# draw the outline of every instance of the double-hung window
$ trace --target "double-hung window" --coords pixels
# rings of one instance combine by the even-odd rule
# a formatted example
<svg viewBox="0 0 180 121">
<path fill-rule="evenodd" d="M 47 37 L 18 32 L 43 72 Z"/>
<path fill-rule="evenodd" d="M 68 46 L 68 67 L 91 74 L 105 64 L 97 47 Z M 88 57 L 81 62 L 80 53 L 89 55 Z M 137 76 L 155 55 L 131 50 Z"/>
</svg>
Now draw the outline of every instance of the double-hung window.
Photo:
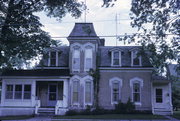
<svg viewBox="0 0 180 121">
<path fill-rule="evenodd" d="M 112 101 L 116 103 L 118 102 L 120 98 L 119 97 L 120 90 L 119 89 L 119 82 L 115 82 L 117 81 L 113 82 L 112 87 L 112 93 L 113 97 L 112 95 Z"/>
<path fill-rule="evenodd" d="M 5 95 L 6 99 L 13 99 L 13 92 L 14 88 L 13 90 L 14 86 L 12 85 L 7 85 L 6 88 L 6 97 Z"/>
<path fill-rule="evenodd" d="M 133 102 L 140 102 L 140 83 L 133 83 Z"/>
<path fill-rule="evenodd" d="M 138 55 L 138 51 L 134 51 L 130 52 L 132 53 L 131 58 L 132 56 L 131 62 L 132 60 L 131 65 L 134 66 L 141 66 L 141 56 Z"/>
<path fill-rule="evenodd" d="M 89 48 L 85 49 L 85 71 L 90 71 L 88 70 L 92 68 L 92 56 L 93 58 L 92 48 Z"/>
<path fill-rule="evenodd" d="M 121 100 L 120 94 L 121 94 L 122 81 L 123 80 L 117 77 L 114 77 L 110 79 L 109 82 L 110 87 L 111 91 L 111 104 L 113 105 L 119 103 L 117 102 Z"/>
<path fill-rule="evenodd" d="M 120 56 L 119 51 L 115 51 L 114 53 L 113 51 L 113 65 L 116 66 L 120 65 Z"/>
<path fill-rule="evenodd" d="M 24 85 L 24 99 L 31 99 L 31 85 Z"/>
<path fill-rule="evenodd" d="M 31 99 L 31 85 L 29 84 L 21 85 L 23 84 L 9 84 L 5 86 L 7 87 L 6 88 L 5 99 Z"/>
<path fill-rule="evenodd" d="M 90 81 L 86 81 L 85 84 L 85 103 L 88 104 L 92 104 L 92 82 Z"/>
<path fill-rule="evenodd" d="M 113 50 L 112 52 L 111 50 L 111 65 L 114 66 L 121 66 L 121 51 L 117 50 Z"/>
<path fill-rule="evenodd" d="M 79 49 L 75 49 L 74 51 L 73 49 L 73 54 L 72 57 L 73 55 L 72 63 L 73 71 L 80 71 L 80 50 Z"/>
<path fill-rule="evenodd" d="M 80 81 L 77 80 L 73 81 L 73 90 L 72 95 L 73 93 L 72 102 L 74 104 L 75 104 L 79 102 L 79 89 L 80 85 L 79 87 L 79 82 Z"/>
<path fill-rule="evenodd" d="M 57 56 L 56 58 L 56 53 L 57 52 L 53 51 L 51 52 L 50 53 L 50 66 L 56 66 L 56 60 Z"/>
<path fill-rule="evenodd" d="M 22 85 L 15 85 L 15 99 L 22 99 Z"/>
</svg>

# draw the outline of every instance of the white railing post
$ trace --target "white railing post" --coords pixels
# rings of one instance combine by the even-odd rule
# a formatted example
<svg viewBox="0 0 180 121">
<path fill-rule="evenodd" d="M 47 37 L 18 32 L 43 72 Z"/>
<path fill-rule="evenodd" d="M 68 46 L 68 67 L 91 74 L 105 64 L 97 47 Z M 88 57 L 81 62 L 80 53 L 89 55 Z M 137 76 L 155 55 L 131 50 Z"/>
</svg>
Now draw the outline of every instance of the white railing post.
<svg viewBox="0 0 180 121">
<path fill-rule="evenodd" d="M 36 100 L 35 109 L 35 114 L 38 114 L 38 110 L 40 106 L 40 100 Z"/>
<path fill-rule="evenodd" d="M 55 107 L 55 115 L 58 115 L 59 113 L 59 108 L 62 108 L 63 106 L 63 101 L 59 100 L 58 99 Z"/>
</svg>

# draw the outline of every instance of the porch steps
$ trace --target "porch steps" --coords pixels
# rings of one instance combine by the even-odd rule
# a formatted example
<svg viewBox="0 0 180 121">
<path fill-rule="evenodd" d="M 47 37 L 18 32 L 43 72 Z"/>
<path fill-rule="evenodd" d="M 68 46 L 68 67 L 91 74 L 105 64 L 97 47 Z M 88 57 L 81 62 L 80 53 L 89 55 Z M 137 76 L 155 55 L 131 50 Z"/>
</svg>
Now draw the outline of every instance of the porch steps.
<svg viewBox="0 0 180 121">
<path fill-rule="evenodd" d="M 154 114 L 161 115 L 172 115 L 172 111 L 170 109 L 162 108 L 154 108 Z"/>
<path fill-rule="evenodd" d="M 40 107 L 38 110 L 38 115 L 46 116 L 44 115 L 48 116 L 52 116 L 55 115 L 55 108 L 44 108 Z"/>
</svg>

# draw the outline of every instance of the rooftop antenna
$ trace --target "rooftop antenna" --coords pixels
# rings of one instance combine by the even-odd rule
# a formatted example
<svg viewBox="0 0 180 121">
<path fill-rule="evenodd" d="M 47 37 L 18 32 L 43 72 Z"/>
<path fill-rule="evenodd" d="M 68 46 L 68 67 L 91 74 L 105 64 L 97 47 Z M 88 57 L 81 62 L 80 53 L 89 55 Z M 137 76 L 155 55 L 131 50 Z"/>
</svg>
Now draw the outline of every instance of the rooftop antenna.
<svg viewBox="0 0 180 121">
<path fill-rule="evenodd" d="M 86 0 L 85 1 L 85 7 L 84 12 L 85 10 L 84 17 L 84 21 L 86 24 L 86 13 L 87 15 L 86 11 L 87 13 L 86 9 L 87 11 Z"/>
<path fill-rule="evenodd" d="M 116 12 L 115 20 L 116 26 L 115 24 L 116 28 L 116 45 L 117 47 L 118 35 L 118 23 L 117 14 Z"/>
</svg>

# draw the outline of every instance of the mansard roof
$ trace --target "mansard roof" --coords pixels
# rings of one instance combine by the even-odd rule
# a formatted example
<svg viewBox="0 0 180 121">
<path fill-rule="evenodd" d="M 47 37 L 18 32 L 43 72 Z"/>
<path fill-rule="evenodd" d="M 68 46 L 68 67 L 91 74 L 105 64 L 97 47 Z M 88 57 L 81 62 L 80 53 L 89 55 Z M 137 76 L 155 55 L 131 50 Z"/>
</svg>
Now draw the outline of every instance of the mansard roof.
<svg viewBox="0 0 180 121">
<path fill-rule="evenodd" d="M 99 47 L 98 54 L 99 52 L 99 61 L 100 59 L 99 66 L 102 67 L 110 67 L 111 65 L 111 50 L 114 50 L 115 47 L 115 50 L 121 50 L 121 62 L 122 60 L 121 66 L 124 67 L 130 67 L 131 65 L 131 53 L 132 49 L 135 50 L 133 49 L 137 49 L 137 50 L 141 48 L 141 46 L 102 46 L 104 47 Z M 143 56 L 142 57 L 142 67 L 152 67 L 152 66 L 149 61 L 147 57 L 145 55 Z"/>
<path fill-rule="evenodd" d="M 47 50 L 48 51 L 57 51 L 61 54 L 59 54 L 58 62 L 58 66 L 63 67 L 68 67 L 69 65 L 69 53 L 70 47 L 68 46 L 61 46 L 59 47 L 53 47 Z M 41 61 L 43 61 L 43 66 L 48 66 L 48 60 L 49 59 L 45 58 Z M 42 65 L 37 65 L 40 66 Z"/>
<path fill-rule="evenodd" d="M 70 37 L 97 37 L 97 35 L 94 29 L 94 27 L 92 23 L 75 23 L 75 25 L 72 31 L 69 36 Z"/>
<path fill-rule="evenodd" d="M 37 69 L 33 70 L 7 70 L 3 72 L 1 76 L 69 76 L 70 74 L 70 73 L 69 69 Z"/>
</svg>

